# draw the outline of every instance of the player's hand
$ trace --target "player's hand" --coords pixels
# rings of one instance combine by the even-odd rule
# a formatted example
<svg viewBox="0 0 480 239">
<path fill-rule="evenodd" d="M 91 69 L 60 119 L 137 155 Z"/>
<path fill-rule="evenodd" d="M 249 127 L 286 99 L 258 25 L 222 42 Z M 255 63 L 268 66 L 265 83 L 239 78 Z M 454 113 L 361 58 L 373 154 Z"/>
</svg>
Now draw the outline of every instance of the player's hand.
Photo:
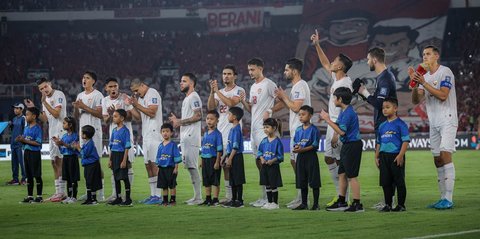
<svg viewBox="0 0 480 239">
<path fill-rule="evenodd" d="M 108 168 L 112 169 L 112 162 L 110 159 L 108 162 Z"/>
<path fill-rule="evenodd" d="M 220 169 L 220 164 L 217 160 L 217 162 L 215 162 L 214 167 L 215 171 L 216 170 Z"/>
<path fill-rule="evenodd" d="M 265 120 L 269 118 L 271 118 L 272 115 L 271 110 L 269 112 L 268 110 L 264 112 L 263 115 L 263 120 Z"/>
<path fill-rule="evenodd" d="M 318 44 L 319 42 L 319 34 L 317 29 L 315 29 L 315 33 L 311 35 L 310 40 L 311 40 L 313 44 Z"/>
<path fill-rule="evenodd" d="M 330 120 L 329 114 L 322 109 L 322 110 L 319 114 L 320 118 L 326 121 Z"/>
<path fill-rule="evenodd" d="M 113 104 L 107 108 L 107 112 L 109 116 L 110 114 L 110 116 L 114 114 L 112 113 L 114 113 L 116 109 L 114 105 Z"/>
<path fill-rule="evenodd" d="M 42 95 L 41 100 L 42 104 L 48 103 L 46 101 L 46 99 L 47 95 L 43 92 L 41 92 Z"/>
<path fill-rule="evenodd" d="M 242 91 L 241 91 L 239 95 L 240 99 L 242 102 L 246 100 L 246 92 Z"/>
<path fill-rule="evenodd" d="M 375 157 L 375 163 L 377 167 L 378 169 L 380 165 L 379 158 L 377 157 Z"/>
<path fill-rule="evenodd" d="M 403 155 L 401 158 L 400 155 L 397 155 L 397 156 L 394 161 L 395 163 L 396 161 L 396 165 L 400 167 L 404 165 L 404 160 Z"/>
<path fill-rule="evenodd" d="M 132 97 L 129 96 L 125 94 L 123 94 L 124 96 L 123 100 L 126 105 L 128 106 L 132 105 Z"/>
<path fill-rule="evenodd" d="M 180 125 L 179 119 L 177 118 L 175 114 L 171 113 L 171 117 L 170 115 L 169 119 L 172 123 L 174 128 L 178 128 Z"/>
<path fill-rule="evenodd" d="M 218 91 L 218 84 L 217 80 L 213 80 L 213 79 L 209 81 L 211 89 L 211 94 L 212 94 Z"/>
<path fill-rule="evenodd" d="M 27 108 L 35 107 L 35 106 L 32 100 L 30 99 L 24 99 L 24 103 Z"/>
<path fill-rule="evenodd" d="M 126 160 L 123 160 L 120 165 L 120 168 L 124 169 L 124 167 L 125 169 L 127 165 Z"/>
<path fill-rule="evenodd" d="M 84 109 L 86 105 L 85 105 L 81 99 L 78 100 L 73 102 L 72 101 L 72 105 L 74 106 L 74 108 L 80 109 Z"/>
<path fill-rule="evenodd" d="M 414 75 L 413 79 L 419 83 L 419 84 L 423 85 L 425 83 L 425 79 L 424 76 L 417 72 L 415 72 Z"/>
<path fill-rule="evenodd" d="M 276 97 L 277 96 L 280 100 L 284 101 L 283 100 L 287 98 L 287 96 L 286 92 L 283 88 L 279 87 L 275 90 Z"/>
</svg>

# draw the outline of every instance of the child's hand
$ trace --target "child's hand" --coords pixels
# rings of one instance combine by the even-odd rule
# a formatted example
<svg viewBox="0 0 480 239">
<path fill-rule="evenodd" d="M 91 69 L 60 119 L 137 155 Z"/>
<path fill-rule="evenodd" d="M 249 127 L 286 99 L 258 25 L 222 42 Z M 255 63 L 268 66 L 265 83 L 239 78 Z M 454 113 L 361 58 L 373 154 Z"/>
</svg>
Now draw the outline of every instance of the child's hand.
<svg viewBox="0 0 480 239">
<path fill-rule="evenodd" d="M 270 166 L 275 162 L 273 160 L 270 160 L 265 163 Z"/>
<path fill-rule="evenodd" d="M 108 165 L 109 168 L 112 169 L 112 161 L 109 160 Z"/>
<path fill-rule="evenodd" d="M 404 161 L 403 155 L 401 158 L 400 155 L 397 155 L 397 156 L 394 161 L 395 163 L 396 161 L 397 166 L 401 167 L 402 165 L 403 167 Z"/>
<path fill-rule="evenodd" d="M 203 164 L 203 160 L 200 160 L 199 164 L 199 168 L 202 168 Z"/>
<path fill-rule="evenodd" d="M 231 168 L 232 164 L 232 160 L 228 159 L 226 161 L 225 167 L 227 168 Z"/>
<path fill-rule="evenodd" d="M 173 171 L 173 174 L 178 174 L 178 168 L 175 167 Z"/>
<path fill-rule="evenodd" d="M 220 168 L 220 164 L 217 160 L 217 162 L 215 162 L 214 167 L 215 170 L 218 170 Z"/>
<path fill-rule="evenodd" d="M 320 117 L 321 118 L 326 121 L 328 121 L 330 119 L 329 114 L 322 109 L 323 110 L 319 113 Z"/>
<path fill-rule="evenodd" d="M 262 158 L 260 159 L 261 161 L 262 166 L 263 165 L 267 164 L 267 161 Z"/>
<path fill-rule="evenodd" d="M 300 147 L 297 143 L 295 146 L 294 144 L 293 151 L 291 152 L 298 153 L 299 149 L 300 151 Z"/>
<path fill-rule="evenodd" d="M 336 148 L 338 145 L 338 134 L 334 134 L 332 138 L 331 143 L 332 148 Z"/>
<path fill-rule="evenodd" d="M 377 157 L 375 157 L 375 163 L 377 167 L 378 169 L 380 165 L 379 158 Z"/>
<path fill-rule="evenodd" d="M 126 169 L 127 163 L 126 165 L 126 160 L 123 160 L 120 165 L 120 168 L 124 169 L 125 167 Z"/>
</svg>

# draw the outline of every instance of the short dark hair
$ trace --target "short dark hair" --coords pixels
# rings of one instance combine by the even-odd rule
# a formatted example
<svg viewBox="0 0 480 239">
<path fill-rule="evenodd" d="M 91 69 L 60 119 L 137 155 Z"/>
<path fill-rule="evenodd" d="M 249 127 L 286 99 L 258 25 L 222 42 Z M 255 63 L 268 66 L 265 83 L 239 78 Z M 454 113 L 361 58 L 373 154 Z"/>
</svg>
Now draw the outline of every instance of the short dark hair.
<svg viewBox="0 0 480 239">
<path fill-rule="evenodd" d="M 398 107 L 398 100 L 396 98 L 392 97 L 386 97 L 388 98 L 384 99 L 384 102 L 389 102 Z"/>
<path fill-rule="evenodd" d="M 333 95 L 337 97 L 337 99 L 342 99 L 342 103 L 348 105 L 351 103 L 352 97 L 352 92 L 349 88 L 345 87 L 339 87 L 334 91 Z"/>
<path fill-rule="evenodd" d="M 123 109 L 117 109 L 114 111 L 120 114 L 120 116 L 122 116 L 125 120 L 127 116 L 127 112 Z"/>
<path fill-rule="evenodd" d="M 197 78 L 193 73 L 189 72 L 185 73 L 181 76 L 185 76 L 188 77 L 192 82 L 193 80 L 194 86 L 194 87 L 196 86 Z"/>
<path fill-rule="evenodd" d="M 44 77 L 42 77 L 40 78 L 35 81 L 37 85 L 37 86 L 45 82 L 52 82 L 50 80 Z"/>
<path fill-rule="evenodd" d="M 223 70 L 228 69 L 232 70 L 234 75 L 238 75 L 238 74 L 234 65 L 230 64 L 228 64 L 224 66 L 223 69 Z"/>
<path fill-rule="evenodd" d="M 342 53 L 341 53 L 337 56 L 339 57 L 339 61 L 344 65 L 344 70 L 343 68 L 344 73 L 347 73 L 350 68 L 351 68 L 353 64 L 351 59 L 346 55 Z"/>
<path fill-rule="evenodd" d="M 368 54 L 370 54 L 370 56 L 376 59 L 381 63 L 385 63 L 385 50 L 382 48 L 378 47 L 374 47 L 368 50 Z"/>
<path fill-rule="evenodd" d="M 91 139 L 95 134 L 95 130 L 93 126 L 89 125 L 86 125 L 81 128 L 82 135 L 83 134 L 85 135 L 87 139 Z"/>
<path fill-rule="evenodd" d="M 215 110 L 211 110 L 207 112 L 207 115 L 210 114 L 214 115 L 217 119 L 220 117 L 219 113 Z"/>
<path fill-rule="evenodd" d="M 76 131 L 77 125 L 75 118 L 70 116 L 68 116 L 64 118 L 64 122 L 65 121 L 68 123 L 66 124 L 70 124 L 70 129 L 74 132 Z"/>
<path fill-rule="evenodd" d="M 119 82 L 117 78 L 115 77 L 107 77 L 105 81 L 105 85 L 104 83 L 105 87 L 109 82 L 114 82 L 118 83 Z"/>
<path fill-rule="evenodd" d="M 433 45 L 428 45 L 424 47 L 424 51 L 426 49 L 430 49 L 428 48 L 433 49 L 431 50 L 435 52 L 439 55 L 440 55 L 440 51 L 439 48 Z"/>
<path fill-rule="evenodd" d="M 161 130 L 164 129 L 171 129 L 169 130 L 173 132 L 173 125 L 169 123 L 165 123 L 161 126 Z"/>
<path fill-rule="evenodd" d="M 96 83 L 97 79 L 97 74 L 95 72 L 91 70 L 88 70 L 84 72 L 84 74 L 88 74 L 93 80 L 95 80 Z"/>
<path fill-rule="evenodd" d="M 305 111 L 306 111 L 311 115 L 313 115 L 314 111 L 313 107 L 312 107 L 308 105 L 304 105 L 300 107 L 300 110 Z"/>
<path fill-rule="evenodd" d="M 292 59 L 287 60 L 286 65 L 288 65 L 288 67 L 294 70 L 296 70 L 300 73 L 302 72 L 303 68 L 303 61 L 299 59 L 295 58 L 290 58 Z"/>
<path fill-rule="evenodd" d="M 263 68 L 264 66 L 264 61 L 260 58 L 254 58 L 250 59 L 247 63 L 247 65 L 255 65 Z"/>
<path fill-rule="evenodd" d="M 233 114 L 236 118 L 236 119 L 240 121 L 242 118 L 244 114 L 244 113 L 243 109 L 242 109 L 238 107 L 231 107 L 230 109 L 229 107 L 229 112 Z"/>
<path fill-rule="evenodd" d="M 34 107 L 29 107 L 25 110 L 29 112 L 30 112 L 38 118 L 40 114 L 40 110 L 38 108 Z"/>
</svg>

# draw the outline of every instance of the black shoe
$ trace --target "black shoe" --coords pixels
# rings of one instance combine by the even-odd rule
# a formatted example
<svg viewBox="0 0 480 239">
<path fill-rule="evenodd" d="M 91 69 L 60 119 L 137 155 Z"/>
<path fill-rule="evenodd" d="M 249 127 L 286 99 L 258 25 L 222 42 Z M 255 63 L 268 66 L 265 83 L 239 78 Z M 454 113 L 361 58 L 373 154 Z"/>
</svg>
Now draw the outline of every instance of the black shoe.
<svg viewBox="0 0 480 239">
<path fill-rule="evenodd" d="M 406 210 L 405 206 L 398 205 L 393 209 L 390 211 L 395 212 L 401 212 L 406 211 Z"/>
<path fill-rule="evenodd" d="M 295 208 L 291 209 L 294 210 L 308 210 L 308 206 L 304 204 L 301 204 Z"/>
<path fill-rule="evenodd" d="M 348 204 L 346 202 L 342 202 L 338 201 L 336 202 L 330 206 L 326 207 L 326 210 L 329 211 L 343 211 L 348 208 Z"/>
<path fill-rule="evenodd" d="M 173 206 L 177 205 L 176 204 L 176 201 L 174 200 L 170 200 L 167 205 L 168 207 L 168 205 Z"/>
<path fill-rule="evenodd" d="M 351 206 L 344 210 L 344 212 L 364 212 L 363 205 L 361 203 L 357 203 L 353 202 Z"/>
<path fill-rule="evenodd" d="M 233 205 L 234 208 L 243 208 L 244 206 L 244 205 L 243 201 L 238 201 L 238 200 L 234 202 Z"/>
<path fill-rule="evenodd" d="M 385 205 L 382 209 L 379 210 L 379 212 L 388 212 L 392 211 L 392 209 L 389 205 Z"/>
<path fill-rule="evenodd" d="M 234 203 L 235 204 L 233 200 L 232 200 L 228 202 L 224 204 L 223 203 L 223 207 L 227 208 L 231 208 L 234 207 Z"/>
<path fill-rule="evenodd" d="M 166 201 L 162 201 L 162 203 L 158 205 L 166 207 L 170 204 Z"/>
<path fill-rule="evenodd" d="M 35 200 L 32 201 L 32 203 L 42 203 L 43 202 L 43 198 L 41 197 L 36 197 Z"/>
<path fill-rule="evenodd" d="M 121 197 L 117 197 L 116 199 L 106 204 L 111 205 L 120 205 L 122 203 L 122 199 Z"/>
<path fill-rule="evenodd" d="M 119 206 L 133 206 L 133 203 L 131 199 L 126 199 L 125 201 L 120 203 Z"/>
<path fill-rule="evenodd" d="M 214 207 L 219 205 L 219 203 L 218 199 L 215 199 L 211 201 L 208 205 L 209 206 L 213 206 Z"/>
<path fill-rule="evenodd" d="M 81 204 L 84 205 L 96 205 L 99 203 L 95 200 L 90 200 L 92 199 L 88 200 L 88 199 L 83 203 Z"/>
<path fill-rule="evenodd" d="M 209 200 L 206 200 L 202 203 L 198 205 L 200 206 L 207 206 L 212 202 Z"/>
<path fill-rule="evenodd" d="M 313 205 L 310 209 L 310 210 L 314 211 L 315 210 L 320 210 L 320 208 L 318 204 Z"/>
<path fill-rule="evenodd" d="M 22 203 L 32 203 L 34 200 L 34 198 L 29 196 L 27 197 L 26 197 L 21 201 L 19 202 Z"/>
</svg>

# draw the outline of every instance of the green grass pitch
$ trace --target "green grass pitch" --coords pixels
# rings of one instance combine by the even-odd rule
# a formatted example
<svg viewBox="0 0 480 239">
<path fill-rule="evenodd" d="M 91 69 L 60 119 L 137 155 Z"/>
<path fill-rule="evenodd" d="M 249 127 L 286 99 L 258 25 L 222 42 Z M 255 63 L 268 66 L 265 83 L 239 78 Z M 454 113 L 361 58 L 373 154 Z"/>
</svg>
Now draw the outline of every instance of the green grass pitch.
<svg viewBox="0 0 480 239">
<path fill-rule="evenodd" d="M 223 238 L 227 237 L 246 238 L 404 238 L 446 233 L 462 232 L 480 229 L 480 151 L 460 151 L 453 155 L 456 169 L 456 180 L 454 196 L 455 208 L 451 210 L 440 211 L 433 209 L 427 209 L 426 205 L 438 200 L 438 188 L 436 182 L 436 172 L 430 152 L 426 151 L 409 151 L 407 155 L 406 167 L 407 189 L 407 212 L 381 214 L 370 207 L 382 198 L 383 194 L 378 184 L 378 171 L 374 165 L 372 152 L 364 153 L 360 172 L 361 196 L 366 212 L 351 214 L 341 212 L 313 211 L 289 211 L 284 205 L 293 198 L 296 193 L 292 169 L 288 162 L 281 165 L 284 185 L 279 194 L 281 210 L 268 211 L 250 207 L 234 209 L 188 206 L 182 203 L 192 196 L 192 188 L 187 170 L 180 170 L 178 180 L 177 197 L 178 204 L 174 207 L 164 207 L 136 204 L 132 207 L 126 208 L 101 204 L 96 206 L 64 205 L 57 203 L 49 203 L 26 205 L 18 204 L 26 194 L 26 186 L 7 186 L 2 183 L 11 179 L 10 161 L 0 163 L 0 238 L 89 238 L 93 237 L 104 238 Z M 245 203 L 252 201 L 259 197 L 258 174 L 252 156 L 245 156 L 247 179 L 244 192 Z M 135 176 L 132 192 L 132 196 L 135 202 L 148 196 L 149 190 L 142 158 L 137 158 L 134 164 Z M 327 168 L 323 161 L 323 154 L 319 154 L 321 169 L 322 186 L 320 196 L 321 206 L 330 201 L 335 192 Z M 49 161 L 43 161 L 44 196 L 47 197 L 54 191 L 52 171 Z M 107 159 L 102 158 L 102 166 L 106 173 L 106 195 L 111 194 L 110 177 L 106 163 Z M 456 238 L 480 238 L 480 231 L 454 236 Z M 84 179 L 80 182 L 79 191 L 84 192 Z"/>
</svg>

